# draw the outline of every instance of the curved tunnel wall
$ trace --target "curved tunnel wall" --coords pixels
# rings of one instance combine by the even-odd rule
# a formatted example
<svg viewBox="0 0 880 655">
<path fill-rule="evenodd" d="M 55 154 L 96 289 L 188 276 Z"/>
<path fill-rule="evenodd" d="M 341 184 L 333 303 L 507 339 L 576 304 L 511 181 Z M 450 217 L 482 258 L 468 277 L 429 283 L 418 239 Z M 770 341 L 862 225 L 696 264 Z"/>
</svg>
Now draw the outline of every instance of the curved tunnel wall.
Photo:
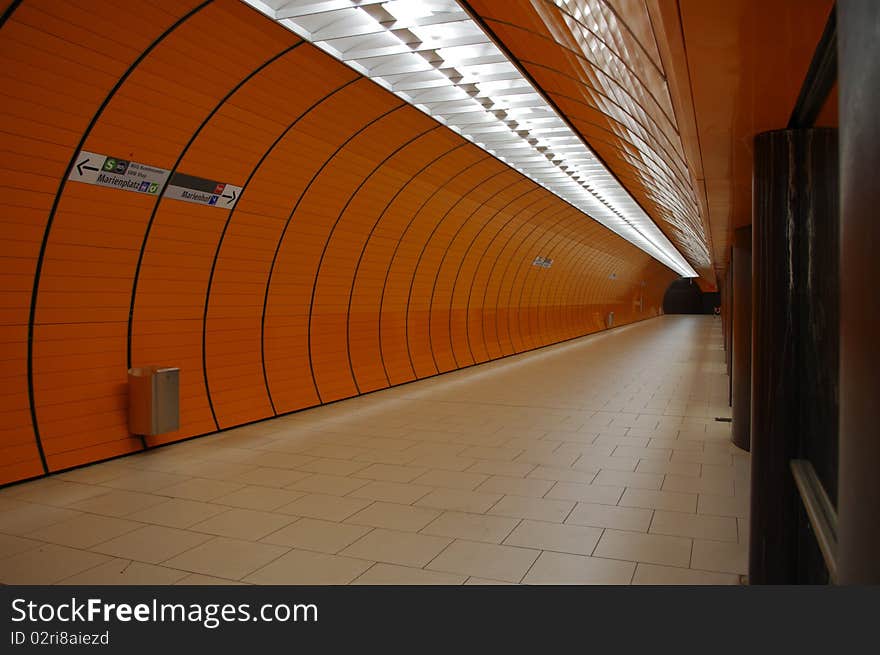
<svg viewBox="0 0 880 655">
<path fill-rule="evenodd" d="M 131 5 L 53 0 L 27 0 L 5 5 L 0 37 L 3 83 L 3 181 L 0 196 L 2 389 L 0 393 L 0 485 L 144 448 L 126 429 L 126 368 L 160 363 L 181 367 L 181 429 L 146 442 L 154 446 L 430 376 L 602 329 L 611 310 L 617 325 L 658 314 L 663 293 L 674 273 L 534 183 L 386 91 L 236 0 L 152 0 Z M 67 180 L 82 149 L 242 187 L 233 210 Z M 550 268 L 532 265 L 537 256 L 553 259 Z"/>
</svg>

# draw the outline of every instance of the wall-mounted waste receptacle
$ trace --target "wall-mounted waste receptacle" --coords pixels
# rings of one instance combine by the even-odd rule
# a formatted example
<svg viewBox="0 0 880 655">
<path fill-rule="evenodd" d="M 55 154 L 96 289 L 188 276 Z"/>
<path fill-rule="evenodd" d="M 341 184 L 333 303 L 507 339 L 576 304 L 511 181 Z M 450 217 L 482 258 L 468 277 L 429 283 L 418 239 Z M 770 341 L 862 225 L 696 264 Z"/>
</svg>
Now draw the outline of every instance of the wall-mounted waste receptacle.
<svg viewBox="0 0 880 655">
<path fill-rule="evenodd" d="M 129 400 L 128 413 L 128 428 L 133 434 L 149 436 L 173 432 L 179 428 L 179 368 L 158 366 L 130 368 L 128 372 Z"/>
</svg>

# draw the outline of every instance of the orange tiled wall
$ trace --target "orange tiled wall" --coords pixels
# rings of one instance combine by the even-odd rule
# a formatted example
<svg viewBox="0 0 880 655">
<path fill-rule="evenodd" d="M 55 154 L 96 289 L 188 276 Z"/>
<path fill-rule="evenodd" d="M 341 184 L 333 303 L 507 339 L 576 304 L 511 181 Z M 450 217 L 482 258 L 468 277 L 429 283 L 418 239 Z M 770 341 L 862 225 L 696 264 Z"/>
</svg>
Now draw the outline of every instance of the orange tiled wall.
<svg viewBox="0 0 880 655">
<path fill-rule="evenodd" d="M 421 378 L 602 329 L 609 310 L 620 324 L 656 314 L 672 273 L 631 245 L 423 114 L 235 0 L 147 0 L 134 4 L 61 0 L 24 0 L 5 7 L 0 37 L 3 76 L 0 240 L 2 384 L 0 399 L 0 484 L 142 449 L 126 428 L 126 371 L 129 366 L 161 364 L 181 367 L 181 430 L 147 441 L 152 445 L 206 433 Z M 232 211 L 65 180 L 81 148 L 244 187 Z M 536 255 L 554 259 L 550 269 L 531 266 Z"/>
</svg>

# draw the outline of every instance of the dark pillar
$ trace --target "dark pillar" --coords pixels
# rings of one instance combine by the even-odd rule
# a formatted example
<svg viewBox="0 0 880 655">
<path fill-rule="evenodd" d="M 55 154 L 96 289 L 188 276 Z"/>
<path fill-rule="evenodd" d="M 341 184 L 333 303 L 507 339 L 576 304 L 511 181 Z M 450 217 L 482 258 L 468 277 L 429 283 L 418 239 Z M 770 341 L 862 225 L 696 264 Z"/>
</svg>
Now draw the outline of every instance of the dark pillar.
<svg viewBox="0 0 880 655">
<path fill-rule="evenodd" d="M 753 238 L 751 439 L 752 481 L 749 579 L 751 584 L 782 584 L 798 582 L 798 522 L 800 502 L 789 466 L 792 459 L 804 457 L 818 444 L 837 434 L 836 385 L 830 382 L 837 369 L 827 370 L 828 362 L 836 357 L 837 240 L 828 241 L 828 232 L 837 230 L 837 135 L 833 129 L 776 130 L 755 137 Z"/>
<path fill-rule="evenodd" d="M 725 277 L 725 288 L 726 292 L 725 299 L 725 317 L 724 315 L 725 333 L 726 368 L 729 381 L 728 405 L 732 407 L 732 340 L 731 338 L 732 324 L 733 298 L 730 260 L 728 260 L 728 267 Z"/>
<path fill-rule="evenodd" d="M 729 270 L 733 288 L 732 329 L 732 352 L 733 360 L 731 380 L 732 386 L 732 441 L 738 447 L 748 451 L 750 447 L 751 395 L 751 340 L 752 318 L 751 290 L 752 278 L 751 237 L 751 226 L 735 229 Z"/>
<path fill-rule="evenodd" d="M 880 89 L 880 4 L 874 0 L 841 0 L 838 9 L 841 203 L 840 410 L 838 567 L 840 584 L 880 584 L 880 427 L 880 349 L 878 345 L 880 262 L 880 186 L 877 175 L 880 168 Z"/>
</svg>

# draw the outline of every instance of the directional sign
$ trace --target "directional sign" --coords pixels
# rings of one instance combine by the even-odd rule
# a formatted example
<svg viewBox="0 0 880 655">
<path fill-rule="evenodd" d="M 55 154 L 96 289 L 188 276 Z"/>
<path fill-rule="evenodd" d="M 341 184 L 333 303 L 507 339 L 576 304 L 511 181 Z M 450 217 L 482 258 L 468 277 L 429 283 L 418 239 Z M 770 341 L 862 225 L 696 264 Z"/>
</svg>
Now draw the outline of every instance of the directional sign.
<svg viewBox="0 0 880 655">
<path fill-rule="evenodd" d="M 80 151 L 73 168 L 68 179 L 85 183 L 154 195 L 158 194 L 168 177 L 170 171 L 115 157 L 84 151 Z"/>
<path fill-rule="evenodd" d="M 74 181 L 148 194 L 157 195 L 165 188 L 161 197 L 165 198 L 219 207 L 223 209 L 232 209 L 241 193 L 242 187 L 179 173 L 173 174 L 168 170 L 111 156 L 81 150 L 68 179 Z"/>
<path fill-rule="evenodd" d="M 175 172 L 172 176 L 163 197 L 218 207 L 225 209 L 232 209 L 241 193 L 241 187 Z"/>
</svg>

